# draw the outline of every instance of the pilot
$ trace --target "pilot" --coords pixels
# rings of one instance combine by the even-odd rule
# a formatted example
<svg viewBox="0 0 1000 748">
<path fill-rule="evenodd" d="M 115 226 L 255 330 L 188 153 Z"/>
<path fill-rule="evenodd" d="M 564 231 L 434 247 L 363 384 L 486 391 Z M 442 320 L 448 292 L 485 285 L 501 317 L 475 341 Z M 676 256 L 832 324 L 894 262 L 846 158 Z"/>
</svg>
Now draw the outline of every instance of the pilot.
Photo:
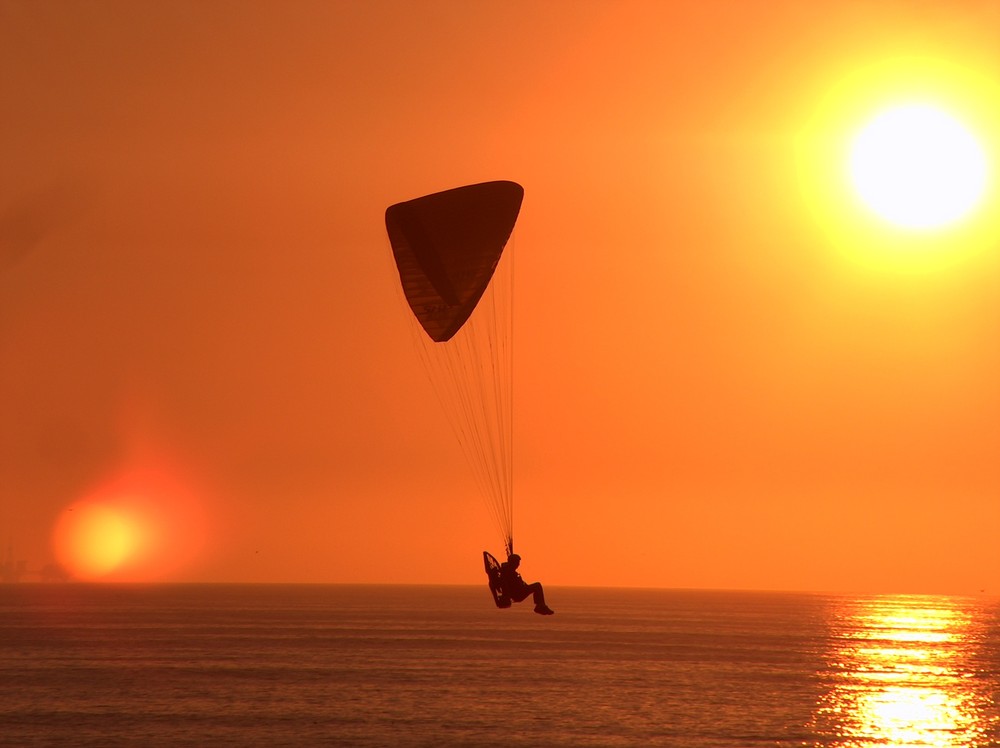
<svg viewBox="0 0 1000 748">
<path fill-rule="evenodd" d="M 542 585 L 538 582 L 527 584 L 517 572 L 521 559 L 517 554 L 511 554 L 506 562 L 500 563 L 500 586 L 503 593 L 515 602 L 521 602 L 532 594 L 535 605 L 534 612 L 543 615 L 551 615 L 555 612 L 545 604 Z"/>
</svg>

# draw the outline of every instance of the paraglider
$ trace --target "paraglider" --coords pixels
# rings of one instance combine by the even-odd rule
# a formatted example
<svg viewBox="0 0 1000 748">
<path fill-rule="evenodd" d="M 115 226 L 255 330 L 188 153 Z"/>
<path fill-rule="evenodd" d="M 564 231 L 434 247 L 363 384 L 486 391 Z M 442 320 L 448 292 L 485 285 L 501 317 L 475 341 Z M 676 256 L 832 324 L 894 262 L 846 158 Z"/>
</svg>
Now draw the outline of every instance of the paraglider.
<svg viewBox="0 0 1000 748">
<path fill-rule="evenodd" d="M 512 322 L 511 307 L 512 281 L 511 258 L 503 255 L 519 215 L 524 188 L 512 181 L 493 181 L 450 189 L 392 205 L 385 212 L 385 222 L 403 294 L 419 328 L 417 348 L 475 474 L 479 487 L 501 536 L 508 558 L 513 555 L 513 493 Z M 501 566 L 493 559 L 497 571 L 492 574 L 484 552 L 492 592 Z M 501 599 L 494 591 L 494 599 L 501 608 Z"/>
<path fill-rule="evenodd" d="M 495 557 L 484 551 L 484 559 L 488 580 L 488 585 L 497 607 L 502 608 L 510 608 L 513 602 L 521 602 L 531 595 L 535 604 L 534 612 L 543 615 L 551 615 L 555 612 L 546 605 L 544 597 L 544 591 L 541 583 L 536 582 L 529 584 L 525 582 L 517 571 L 521 560 L 520 556 L 516 554 L 510 554 L 507 561 L 500 564 Z"/>
</svg>

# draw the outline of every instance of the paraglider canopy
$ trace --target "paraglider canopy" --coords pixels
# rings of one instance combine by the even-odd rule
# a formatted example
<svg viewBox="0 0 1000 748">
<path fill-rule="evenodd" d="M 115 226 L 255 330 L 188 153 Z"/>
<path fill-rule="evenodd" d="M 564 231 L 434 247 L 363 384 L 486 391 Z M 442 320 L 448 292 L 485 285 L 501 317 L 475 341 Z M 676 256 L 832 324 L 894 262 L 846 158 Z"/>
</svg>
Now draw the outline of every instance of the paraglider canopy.
<svg viewBox="0 0 1000 748">
<path fill-rule="evenodd" d="M 523 187 L 511 181 L 494 181 L 447 190 L 392 205 L 386 210 L 385 219 L 387 231 L 407 302 L 426 333 L 435 342 L 448 341 L 463 325 L 472 313 L 487 287 L 515 224 L 523 197 Z"/>
</svg>

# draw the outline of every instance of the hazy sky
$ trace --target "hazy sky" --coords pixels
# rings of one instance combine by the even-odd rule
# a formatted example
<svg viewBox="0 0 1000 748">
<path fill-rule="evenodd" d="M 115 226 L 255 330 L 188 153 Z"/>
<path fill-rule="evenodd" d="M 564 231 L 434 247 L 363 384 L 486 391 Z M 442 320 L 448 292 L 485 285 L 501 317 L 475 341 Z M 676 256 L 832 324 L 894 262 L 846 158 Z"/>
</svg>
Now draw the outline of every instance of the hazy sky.
<svg viewBox="0 0 1000 748">
<path fill-rule="evenodd" d="M 526 192 L 516 231 L 515 535 L 526 578 L 559 584 L 956 592 L 1000 589 L 1000 467 L 1000 247 L 995 189 L 969 227 L 928 239 L 879 229 L 839 194 L 838 142 L 900 88 L 937 95 L 980 131 L 995 123 L 1000 70 L 996 2 L 458 2 L 0 1 L 0 550 L 37 568 L 53 560 L 56 525 L 96 501 L 139 517 L 149 549 L 108 579 L 479 583 L 481 550 L 502 548 L 460 451 L 416 357 L 383 223 L 387 205 L 438 190 L 493 179 L 517 180 Z"/>
</svg>

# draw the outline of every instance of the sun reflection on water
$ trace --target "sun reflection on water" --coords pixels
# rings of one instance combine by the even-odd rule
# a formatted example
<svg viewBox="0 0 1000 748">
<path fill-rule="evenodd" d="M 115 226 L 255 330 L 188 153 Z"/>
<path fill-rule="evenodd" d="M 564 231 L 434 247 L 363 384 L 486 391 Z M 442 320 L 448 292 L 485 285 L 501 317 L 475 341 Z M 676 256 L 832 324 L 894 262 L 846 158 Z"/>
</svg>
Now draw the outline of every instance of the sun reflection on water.
<svg viewBox="0 0 1000 748">
<path fill-rule="evenodd" d="M 813 727 L 831 741 L 825 744 L 858 748 L 912 748 L 921 747 L 952 748 L 991 745 L 997 727 L 991 688 L 984 678 L 977 678 L 976 656 L 987 627 L 975 602 L 949 598 L 905 596 L 844 601 L 835 612 L 827 669 L 820 676 L 829 686 L 817 709 Z"/>
</svg>

